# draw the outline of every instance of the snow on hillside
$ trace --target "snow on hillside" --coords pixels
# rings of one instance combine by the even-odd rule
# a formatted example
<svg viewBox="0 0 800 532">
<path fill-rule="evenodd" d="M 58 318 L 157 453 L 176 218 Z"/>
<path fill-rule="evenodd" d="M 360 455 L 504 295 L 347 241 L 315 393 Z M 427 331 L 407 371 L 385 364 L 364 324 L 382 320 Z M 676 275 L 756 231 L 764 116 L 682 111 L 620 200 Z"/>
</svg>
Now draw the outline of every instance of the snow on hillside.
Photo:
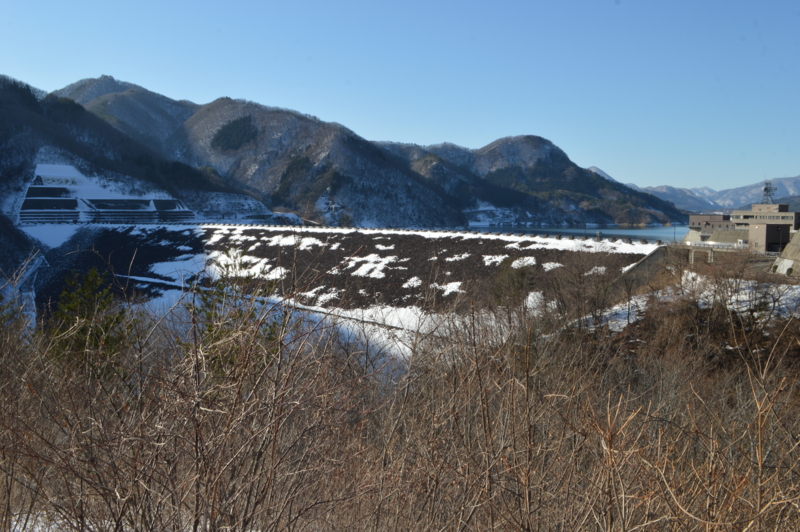
<svg viewBox="0 0 800 532">
<path fill-rule="evenodd" d="M 396 362 L 408 360 L 421 336 L 433 334 L 445 334 L 454 321 L 459 319 L 457 315 L 427 312 L 415 304 L 403 307 L 377 304 L 362 308 L 341 308 L 325 306 L 324 301 L 308 304 L 301 298 L 283 299 L 279 297 L 265 298 L 265 303 L 287 309 L 291 312 L 309 313 L 352 338 Z M 576 322 L 591 329 L 606 325 L 611 332 L 619 332 L 642 318 L 652 298 L 664 300 L 684 297 L 688 293 L 697 298 L 701 307 L 707 306 L 719 298 L 719 287 L 697 274 L 689 274 L 684 280 L 681 289 L 672 288 L 635 297 L 608 308 L 599 316 L 588 316 Z M 800 287 L 785 285 L 765 285 L 749 281 L 731 281 L 723 299 L 729 308 L 738 312 L 753 312 L 757 319 L 768 320 L 774 317 L 786 317 L 797 314 L 800 307 Z M 555 302 L 545 300 L 541 292 L 531 292 L 526 299 L 526 310 L 533 316 L 555 309 Z M 430 283 L 429 287 L 446 296 L 462 293 L 462 283 L 457 280 L 447 283 Z M 320 286 L 300 295 L 306 297 L 332 292 L 325 286 Z M 497 316 L 480 310 L 480 319 L 493 323 L 497 321 Z M 602 275 L 606 273 L 604 266 L 595 266 L 584 275 Z M 561 263 L 545 263 L 544 271 L 564 268 Z M 418 287 L 426 283 L 414 276 L 406 285 Z M 289 244 L 286 240 L 277 244 Z"/>
<path fill-rule="evenodd" d="M 619 182 L 613 178 L 605 172 L 599 168 L 595 166 L 592 166 L 586 169 L 590 171 L 609 181 L 616 182 L 614 183 Z"/>
<path fill-rule="evenodd" d="M 721 207 L 711 199 L 711 195 L 698 193 L 696 189 L 678 188 L 666 185 L 655 187 L 650 186 L 644 187 L 640 187 L 632 183 L 628 183 L 627 186 L 635 190 L 653 195 L 663 200 L 671 202 L 678 208 L 691 212 L 705 212 L 712 209 L 717 209 Z"/>
<path fill-rule="evenodd" d="M 246 222 L 250 220 L 261 220 L 261 223 L 272 222 L 275 214 L 261 203 L 248 196 L 239 194 L 216 192 L 206 192 L 197 191 L 185 193 L 185 202 L 196 212 L 198 221 L 214 223 L 233 223 Z"/>
<path fill-rule="evenodd" d="M 708 187 L 701 187 L 697 188 L 693 188 L 689 189 L 691 191 L 697 195 L 697 196 L 702 197 L 708 199 L 712 197 L 717 194 L 717 191 Z"/>
<path fill-rule="evenodd" d="M 606 309 L 598 320 L 593 316 L 586 316 L 582 321 L 590 328 L 604 325 L 614 332 L 619 332 L 629 325 L 639 320 L 645 312 L 650 301 L 655 300 L 670 300 L 688 296 L 695 298 L 700 308 L 707 308 L 720 302 L 724 303 L 728 309 L 740 313 L 745 313 L 760 321 L 768 321 L 774 318 L 800 317 L 800 285 L 765 284 L 754 281 L 730 279 L 724 284 L 724 290 L 720 290 L 719 279 L 710 279 L 692 272 L 685 272 L 681 289 L 671 288 L 635 297 Z"/>
<path fill-rule="evenodd" d="M 489 227 L 506 223 L 510 224 L 516 222 L 517 218 L 517 214 L 513 209 L 501 208 L 495 206 L 487 202 L 478 200 L 475 207 L 468 209 L 463 209 L 462 212 L 467 218 L 469 227 Z"/>
<path fill-rule="evenodd" d="M 46 186 L 52 186 L 67 189 L 77 197 L 92 199 L 174 199 L 170 194 L 163 190 L 151 189 L 132 189 L 130 181 L 112 180 L 100 177 L 90 177 L 83 175 L 75 166 L 59 164 L 37 164 L 33 175 L 43 177 L 42 184 Z M 33 180 L 29 185 L 33 184 Z"/>
<path fill-rule="evenodd" d="M 50 248 L 55 248 L 61 246 L 71 238 L 81 226 L 77 224 L 37 224 L 35 225 L 28 225 L 20 226 L 21 230 L 33 238 Z"/>
</svg>

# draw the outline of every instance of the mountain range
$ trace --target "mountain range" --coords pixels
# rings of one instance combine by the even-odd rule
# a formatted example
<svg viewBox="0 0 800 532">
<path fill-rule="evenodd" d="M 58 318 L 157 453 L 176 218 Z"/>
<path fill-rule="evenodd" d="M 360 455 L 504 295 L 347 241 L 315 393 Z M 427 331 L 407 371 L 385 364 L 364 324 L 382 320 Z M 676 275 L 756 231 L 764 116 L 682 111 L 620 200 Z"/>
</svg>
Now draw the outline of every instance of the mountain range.
<svg viewBox="0 0 800 532">
<path fill-rule="evenodd" d="M 668 186 L 650 187 L 639 187 L 629 182 L 628 186 L 637 190 L 649 193 L 667 201 L 674 203 L 680 209 L 692 212 L 704 212 L 727 211 L 734 209 L 749 209 L 751 204 L 762 202 L 763 195 L 764 181 L 740 187 L 716 191 L 707 187 L 687 189 Z M 796 196 L 800 195 L 800 176 L 795 177 L 775 178 L 770 180 L 775 190 L 773 196 L 774 203 L 791 203 Z"/>
<path fill-rule="evenodd" d="M 760 200 L 762 183 L 721 191 L 705 188 L 643 187 L 621 184 L 597 167 L 579 168 L 560 147 L 541 137 L 532 135 L 501 138 L 477 150 L 446 143 L 428 146 L 366 140 L 344 126 L 290 110 L 224 97 L 203 105 L 183 100 L 175 100 L 110 76 L 81 80 L 49 94 L 10 78 L 0 77 L 0 196 L 6 213 L 10 195 L 28 179 L 34 163 L 59 161 L 76 165 L 88 173 L 111 174 L 165 189 L 196 207 L 204 192 L 250 195 L 271 209 L 295 211 L 306 219 L 332 225 L 408 227 L 463 227 L 469 225 L 618 223 L 627 224 L 686 222 L 686 211 L 705 212 L 733 208 Z M 773 180 L 778 197 L 800 194 L 800 176 Z"/>
<path fill-rule="evenodd" d="M 447 143 L 431 146 L 368 141 L 344 126 L 292 111 L 224 97 L 204 105 L 170 99 L 136 85 L 103 76 L 82 80 L 54 92 L 53 96 L 72 100 L 121 133 L 165 159 L 203 169 L 229 186 L 237 187 L 261 198 L 269 207 L 289 209 L 331 225 L 418 227 L 462 227 L 470 223 L 663 223 L 686 220 L 686 215 L 668 203 L 574 165 L 563 150 L 539 136 L 506 137 L 474 150 Z"/>
</svg>

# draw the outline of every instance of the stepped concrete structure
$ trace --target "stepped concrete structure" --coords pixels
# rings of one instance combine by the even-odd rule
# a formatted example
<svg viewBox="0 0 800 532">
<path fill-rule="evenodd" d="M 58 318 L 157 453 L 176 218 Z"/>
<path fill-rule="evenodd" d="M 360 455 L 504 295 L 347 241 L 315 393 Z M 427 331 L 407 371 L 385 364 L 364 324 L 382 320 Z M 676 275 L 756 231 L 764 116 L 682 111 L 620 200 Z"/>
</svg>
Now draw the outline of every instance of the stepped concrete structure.
<svg viewBox="0 0 800 532">
<path fill-rule="evenodd" d="M 19 213 L 19 224 L 62 223 L 119 223 L 128 224 L 151 223 L 184 223 L 194 219 L 194 213 L 181 202 L 165 192 L 153 192 L 141 194 L 133 194 L 119 191 L 110 183 L 84 176 L 74 166 L 41 164 L 36 167 L 34 179 L 28 188 Z"/>
</svg>

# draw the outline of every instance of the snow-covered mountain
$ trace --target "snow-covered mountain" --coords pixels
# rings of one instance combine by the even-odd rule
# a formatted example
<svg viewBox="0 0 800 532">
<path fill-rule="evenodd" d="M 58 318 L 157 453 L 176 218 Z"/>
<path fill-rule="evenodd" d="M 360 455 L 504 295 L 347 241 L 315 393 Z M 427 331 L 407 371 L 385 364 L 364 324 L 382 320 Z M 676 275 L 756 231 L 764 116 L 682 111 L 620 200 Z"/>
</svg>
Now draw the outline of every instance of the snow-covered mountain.
<svg viewBox="0 0 800 532">
<path fill-rule="evenodd" d="M 709 198 L 721 206 L 728 209 L 736 208 L 742 206 L 760 202 L 763 195 L 764 180 L 747 186 L 723 190 L 710 195 Z M 785 196 L 795 196 L 800 195 L 800 176 L 794 177 L 777 178 L 771 179 L 772 185 L 776 189 L 773 195 L 775 199 Z"/>
<path fill-rule="evenodd" d="M 752 204 L 762 201 L 764 181 L 760 181 L 746 186 L 717 191 L 708 187 L 703 187 L 688 189 L 668 186 L 650 187 L 639 187 L 629 182 L 629 187 L 649 193 L 672 202 L 679 208 L 693 212 L 705 212 L 731 210 L 740 207 L 748 208 Z M 771 179 L 772 185 L 777 189 L 772 196 L 777 200 L 783 197 L 792 197 L 800 195 L 800 176 Z"/>
<path fill-rule="evenodd" d="M 629 187 L 654 195 L 664 200 L 674 203 L 676 207 L 691 212 L 707 212 L 720 210 L 722 207 L 707 197 L 702 196 L 689 189 L 668 186 L 648 187 L 639 187 L 635 184 L 629 183 Z"/>
</svg>

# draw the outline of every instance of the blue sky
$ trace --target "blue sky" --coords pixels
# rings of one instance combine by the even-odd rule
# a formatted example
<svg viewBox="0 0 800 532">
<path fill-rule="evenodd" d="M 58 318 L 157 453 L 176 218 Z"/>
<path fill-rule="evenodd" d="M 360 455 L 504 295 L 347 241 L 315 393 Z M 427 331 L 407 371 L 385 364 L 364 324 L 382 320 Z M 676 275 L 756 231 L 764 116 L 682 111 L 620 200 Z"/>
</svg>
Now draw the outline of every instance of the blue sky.
<svg viewBox="0 0 800 532">
<path fill-rule="evenodd" d="M 107 74 L 174 98 L 206 103 L 224 95 L 295 110 L 343 124 L 367 139 L 429 144 L 447 141 L 475 149 L 507 135 L 534 134 L 552 140 L 580 166 L 598 166 L 620 181 L 653 186 L 732 188 L 769 178 L 800 176 L 800 1 L 615 0 L 382 2 L 295 0 L 223 3 L 206 1 L 44 2 L 3 2 L 0 6 L 0 72 L 46 90 L 55 90 L 79 79 Z"/>
</svg>

